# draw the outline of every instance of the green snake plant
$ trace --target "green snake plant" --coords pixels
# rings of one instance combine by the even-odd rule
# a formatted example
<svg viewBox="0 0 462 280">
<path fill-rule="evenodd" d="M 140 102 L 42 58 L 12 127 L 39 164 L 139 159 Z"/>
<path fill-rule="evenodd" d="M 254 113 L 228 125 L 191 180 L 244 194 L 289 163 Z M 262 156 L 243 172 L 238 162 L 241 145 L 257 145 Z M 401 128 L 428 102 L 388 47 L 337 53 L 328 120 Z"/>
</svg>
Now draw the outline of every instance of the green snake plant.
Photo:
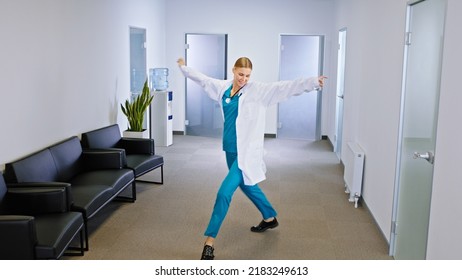
<svg viewBox="0 0 462 280">
<path fill-rule="evenodd" d="M 131 102 L 128 100 L 125 101 L 125 106 L 121 104 L 122 111 L 127 117 L 129 125 L 128 131 L 143 131 L 144 114 L 147 109 L 151 103 L 154 96 L 151 96 L 149 87 L 148 86 L 148 81 L 146 80 L 142 89 L 142 93 L 135 97 L 133 101 Z"/>
</svg>

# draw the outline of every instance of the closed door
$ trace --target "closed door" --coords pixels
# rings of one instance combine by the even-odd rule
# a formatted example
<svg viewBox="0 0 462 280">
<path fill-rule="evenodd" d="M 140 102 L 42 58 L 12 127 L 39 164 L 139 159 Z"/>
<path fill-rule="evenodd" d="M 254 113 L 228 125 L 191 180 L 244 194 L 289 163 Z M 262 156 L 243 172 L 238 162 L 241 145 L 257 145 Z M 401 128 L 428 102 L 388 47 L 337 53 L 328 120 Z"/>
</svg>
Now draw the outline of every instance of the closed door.
<svg viewBox="0 0 462 280">
<path fill-rule="evenodd" d="M 278 109 L 278 123 L 277 138 L 309 140 L 320 140 L 320 130 L 321 96 L 320 91 L 313 91 L 290 98 L 286 101 L 280 103 Z M 281 44 L 280 49 L 280 80 L 293 80 L 299 78 L 318 76 L 322 73 L 323 36 L 299 35 L 282 35 L 280 40 Z"/>
<path fill-rule="evenodd" d="M 223 117 L 218 103 L 210 99 L 200 86 L 193 81 L 186 79 L 186 117 L 185 130 L 187 135 L 213 137 L 221 138 L 223 126 Z M 210 77 L 218 79 L 226 79 L 226 73 L 227 35 L 223 34 L 186 34 L 186 64 Z"/>
<path fill-rule="evenodd" d="M 339 39 L 338 52 L 337 76 L 336 105 L 336 132 L 334 142 L 334 150 L 336 153 L 338 158 L 341 159 L 342 144 L 343 134 L 343 121 L 344 99 L 344 85 L 345 69 L 346 47 L 346 28 L 340 30 L 338 35 Z"/>
<path fill-rule="evenodd" d="M 130 97 L 132 100 L 140 94 L 141 94 L 144 83 L 147 78 L 146 51 L 146 29 L 134 27 L 130 27 L 129 29 L 130 37 L 129 35 L 130 45 Z M 145 112 L 143 124 L 143 129 L 149 129 L 149 123 L 148 112 Z"/>
<path fill-rule="evenodd" d="M 433 164 L 437 154 L 435 149 L 440 83 L 446 0 L 425 0 L 408 3 L 406 41 L 401 116 L 399 147 L 397 162 L 396 184 L 392 228 L 390 253 L 397 259 L 426 259 L 426 253 L 433 175 Z"/>
</svg>

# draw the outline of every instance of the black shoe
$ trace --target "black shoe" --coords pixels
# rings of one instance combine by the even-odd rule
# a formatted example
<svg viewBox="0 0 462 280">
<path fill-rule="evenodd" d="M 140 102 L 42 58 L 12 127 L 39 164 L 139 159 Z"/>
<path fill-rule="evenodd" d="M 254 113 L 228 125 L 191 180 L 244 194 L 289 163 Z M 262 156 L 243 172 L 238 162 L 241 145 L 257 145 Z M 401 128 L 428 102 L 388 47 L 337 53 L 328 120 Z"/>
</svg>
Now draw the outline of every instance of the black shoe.
<svg viewBox="0 0 462 280">
<path fill-rule="evenodd" d="M 205 245 L 203 249 L 202 256 L 201 255 L 201 260 L 213 260 L 214 258 L 214 253 L 213 255 L 214 249 L 213 247 L 209 245 Z"/>
<path fill-rule="evenodd" d="M 269 222 L 265 222 L 263 219 L 258 226 L 252 226 L 251 229 L 252 232 L 263 232 L 267 230 L 267 229 L 271 229 L 277 227 L 279 224 L 276 218 L 273 219 L 273 220 Z"/>
</svg>

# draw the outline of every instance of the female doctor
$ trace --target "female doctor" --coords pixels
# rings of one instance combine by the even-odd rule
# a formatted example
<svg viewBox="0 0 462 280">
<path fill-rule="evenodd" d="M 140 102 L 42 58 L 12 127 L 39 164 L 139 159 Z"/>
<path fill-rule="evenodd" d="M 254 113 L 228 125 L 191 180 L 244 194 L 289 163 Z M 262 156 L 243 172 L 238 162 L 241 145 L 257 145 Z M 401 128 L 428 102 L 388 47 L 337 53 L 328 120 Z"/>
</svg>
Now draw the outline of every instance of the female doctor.
<svg viewBox="0 0 462 280">
<path fill-rule="evenodd" d="M 179 58 L 177 62 L 184 76 L 198 83 L 211 98 L 219 103 L 224 117 L 223 140 L 223 149 L 226 155 L 226 159 L 229 172 L 223 181 L 218 191 L 214 207 L 209 224 L 204 234 L 206 238 L 201 258 L 202 260 L 214 260 L 214 241 L 226 215 L 234 192 L 239 187 L 254 204 L 261 213 L 263 218 L 259 225 L 250 227 L 252 232 L 262 232 L 278 226 L 277 215 L 276 211 L 257 184 L 265 179 L 266 168 L 263 159 L 264 133 L 267 107 L 285 100 L 292 96 L 311 91 L 323 86 L 324 76 L 288 81 L 269 83 L 249 82 L 252 69 L 252 63 L 247 57 L 241 57 L 236 61 L 232 70 L 234 75 L 234 80 L 220 80 L 209 77 L 186 66 L 183 58 Z"/>
</svg>

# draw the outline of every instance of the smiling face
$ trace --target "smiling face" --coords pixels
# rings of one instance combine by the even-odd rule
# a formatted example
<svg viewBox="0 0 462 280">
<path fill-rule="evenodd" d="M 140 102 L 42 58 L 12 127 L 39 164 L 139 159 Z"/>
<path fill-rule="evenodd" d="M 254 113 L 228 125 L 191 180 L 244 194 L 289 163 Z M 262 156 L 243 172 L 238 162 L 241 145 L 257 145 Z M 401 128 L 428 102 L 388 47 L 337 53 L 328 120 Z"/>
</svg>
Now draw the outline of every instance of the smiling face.
<svg viewBox="0 0 462 280">
<path fill-rule="evenodd" d="M 240 88 L 246 85 L 250 77 L 252 69 L 248 68 L 240 67 L 235 67 L 233 68 L 234 80 L 234 85 L 238 86 Z"/>
<path fill-rule="evenodd" d="M 242 87 L 246 85 L 250 77 L 252 70 L 252 63 L 249 58 L 245 57 L 239 57 L 241 58 L 237 59 L 235 63 L 232 72 L 233 70 L 234 77 L 233 88 L 238 87 L 233 90 L 237 90 Z"/>
</svg>

